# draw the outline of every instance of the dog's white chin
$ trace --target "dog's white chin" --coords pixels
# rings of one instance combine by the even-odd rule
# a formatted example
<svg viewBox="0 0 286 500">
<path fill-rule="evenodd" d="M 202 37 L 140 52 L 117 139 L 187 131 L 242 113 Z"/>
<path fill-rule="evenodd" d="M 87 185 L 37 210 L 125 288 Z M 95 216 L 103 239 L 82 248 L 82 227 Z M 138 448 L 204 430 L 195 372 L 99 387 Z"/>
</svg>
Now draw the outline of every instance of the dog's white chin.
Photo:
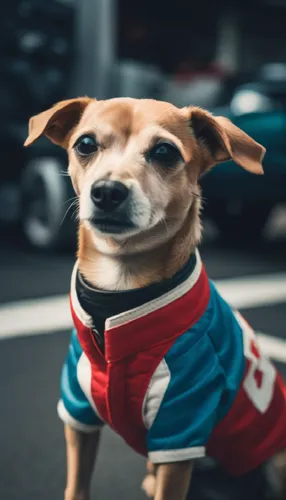
<svg viewBox="0 0 286 500">
<path fill-rule="evenodd" d="M 163 210 L 152 215 L 149 219 L 148 224 L 134 227 L 127 230 L 121 233 L 117 233 L 105 232 L 95 227 L 90 220 L 83 220 L 82 222 L 87 230 L 90 232 L 94 246 L 98 251 L 107 255 L 113 255 L 119 252 L 114 243 L 118 243 L 118 247 L 124 247 L 125 242 L 129 241 L 130 238 L 138 236 L 143 233 L 146 233 L 158 225 L 164 218 L 165 214 Z M 139 251 L 150 247 L 150 241 L 146 242 L 145 243 L 143 238 L 141 243 L 136 242 L 132 250 Z M 159 235 L 156 237 L 152 236 L 152 247 L 157 245 L 161 239 Z"/>
<path fill-rule="evenodd" d="M 99 236 L 106 238 L 111 237 L 116 240 L 121 241 L 127 239 L 132 236 L 145 232 L 151 229 L 161 222 L 165 217 L 165 210 L 159 210 L 152 214 L 151 215 L 150 211 L 141 214 L 141 219 L 136 213 L 136 217 L 132 217 L 131 221 L 135 226 L 128 228 L 120 233 L 121 232 L 117 232 L 113 233 L 108 231 L 108 232 L 98 228 L 92 223 L 90 219 L 83 219 L 82 221 L 87 229 L 93 233 Z"/>
<path fill-rule="evenodd" d="M 105 231 L 98 228 L 89 220 L 85 220 L 81 222 L 83 222 L 86 228 L 87 229 L 94 235 L 104 238 L 112 238 L 116 240 L 122 241 L 129 238 L 130 236 L 138 234 L 143 230 L 140 228 L 135 227 L 129 228 L 121 232 L 117 232 L 113 233 L 109 231 L 105 232 Z"/>
<path fill-rule="evenodd" d="M 84 220 L 83 223 L 86 228 L 91 234 L 93 244 L 98 251 L 106 255 L 114 255 L 119 252 L 114 245 L 114 241 L 120 247 L 130 238 L 139 234 L 143 230 L 136 227 L 125 231 L 121 233 L 104 232 L 98 229 L 88 220 Z"/>
</svg>

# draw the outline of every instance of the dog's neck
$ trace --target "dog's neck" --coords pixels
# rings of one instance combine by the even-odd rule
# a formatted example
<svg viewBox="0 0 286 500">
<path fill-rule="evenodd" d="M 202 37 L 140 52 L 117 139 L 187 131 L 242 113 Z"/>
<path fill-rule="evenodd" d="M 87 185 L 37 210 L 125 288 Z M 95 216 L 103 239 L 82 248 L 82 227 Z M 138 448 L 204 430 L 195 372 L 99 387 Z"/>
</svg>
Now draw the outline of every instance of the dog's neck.
<svg viewBox="0 0 286 500">
<path fill-rule="evenodd" d="M 199 242 L 201 234 L 201 226 L 199 216 L 199 204 L 194 203 L 191 208 L 184 222 L 172 239 L 152 249 L 136 253 L 120 254 L 113 255 L 102 252 L 98 248 L 94 243 L 91 232 L 82 225 L 80 226 L 79 237 L 78 264 L 79 269 L 82 274 L 94 287 L 106 290 L 125 290 L 138 288 L 146 286 L 154 282 L 158 282 L 172 277 L 177 271 L 183 267 Z"/>
</svg>

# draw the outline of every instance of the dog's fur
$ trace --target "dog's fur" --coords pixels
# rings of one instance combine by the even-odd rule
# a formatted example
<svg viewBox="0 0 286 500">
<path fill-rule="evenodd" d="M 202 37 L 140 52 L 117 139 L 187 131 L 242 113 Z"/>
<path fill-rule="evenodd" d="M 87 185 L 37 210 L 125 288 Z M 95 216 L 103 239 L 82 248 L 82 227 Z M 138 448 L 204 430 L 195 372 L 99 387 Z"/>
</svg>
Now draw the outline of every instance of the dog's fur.
<svg viewBox="0 0 286 500">
<path fill-rule="evenodd" d="M 46 135 L 50 140 L 66 149 L 69 156 L 69 171 L 75 191 L 79 198 L 79 235 L 78 258 L 80 272 L 96 287 L 111 290 L 122 290 L 146 286 L 152 282 L 171 277 L 183 266 L 201 238 L 200 210 L 200 193 L 198 182 L 200 175 L 217 163 L 231 159 L 252 173 L 263 174 L 262 163 L 265 149 L 225 118 L 213 116 L 200 108 L 192 107 L 179 109 L 170 104 L 151 100 L 117 99 L 99 101 L 85 97 L 60 102 L 52 108 L 32 118 L 29 125 L 29 135 L 24 145 L 29 145 L 42 135 Z M 94 207 L 90 195 L 92 186 L 99 180 L 119 181 L 129 189 L 128 217 L 133 224 L 132 228 L 118 234 L 107 234 L 93 224 Z M 98 442 L 98 435 L 85 435 L 66 426 L 68 473 L 66 500 L 86 500 L 89 496 L 89 485 Z M 149 474 L 143 485 L 146 492 L 157 500 L 184 500 L 188 490 L 192 467 L 191 462 L 159 465 L 156 470 L 149 464 Z M 170 169 L 148 159 L 148 153 L 155 143 L 168 141 L 178 148 L 181 157 Z M 73 145 L 83 134 L 95 135 L 99 148 L 97 152 L 87 158 L 80 158 Z"/>
</svg>

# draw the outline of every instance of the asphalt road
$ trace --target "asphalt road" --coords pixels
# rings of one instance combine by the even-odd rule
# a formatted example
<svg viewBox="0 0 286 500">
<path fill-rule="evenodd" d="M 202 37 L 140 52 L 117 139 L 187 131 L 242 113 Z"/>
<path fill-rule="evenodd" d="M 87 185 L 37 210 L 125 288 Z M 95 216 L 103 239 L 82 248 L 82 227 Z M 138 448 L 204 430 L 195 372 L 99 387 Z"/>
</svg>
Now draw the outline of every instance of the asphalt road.
<svg viewBox="0 0 286 500">
<path fill-rule="evenodd" d="M 62 500 L 65 478 L 65 456 L 62 426 L 56 415 L 56 405 L 59 393 L 59 375 L 69 339 L 69 331 L 1 340 L 0 355 L 0 374 L 1 378 L 0 393 L 0 500 Z M 0 252 L 0 279 L 2 284 L 0 292 L 0 302 L 8 304 L 12 301 L 51 296 L 68 292 L 71 268 L 74 260 L 73 255 L 40 255 L 23 248 L 20 244 L 6 240 Z M 223 247 L 215 241 L 202 246 L 201 253 L 209 275 L 214 279 L 222 279 L 248 275 L 261 275 L 286 271 L 286 238 L 253 246 L 243 245 L 239 248 Z M 123 499 L 128 500 L 140 500 L 145 498 L 140 491 L 139 485 L 144 472 L 144 464 L 141 458 L 128 449 L 122 441 L 109 430 L 105 430 L 95 477 L 93 483 L 94 498 L 105 500 Z M 286 303 L 279 303 L 246 309 L 242 311 L 254 327 L 277 337 L 286 339 Z M 286 377 L 286 365 L 280 363 L 279 366 Z"/>
</svg>

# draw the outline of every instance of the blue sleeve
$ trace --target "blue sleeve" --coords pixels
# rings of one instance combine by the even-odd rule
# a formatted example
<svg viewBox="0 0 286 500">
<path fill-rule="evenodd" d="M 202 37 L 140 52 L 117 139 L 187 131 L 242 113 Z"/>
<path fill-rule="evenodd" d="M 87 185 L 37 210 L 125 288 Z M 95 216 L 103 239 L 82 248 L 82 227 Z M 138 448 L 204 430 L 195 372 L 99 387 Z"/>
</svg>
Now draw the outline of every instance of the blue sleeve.
<svg viewBox="0 0 286 500">
<path fill-rule="evenodd" d="M 92 432 L 102 425 L 103 423 L 96 414 L 95 410 L 91 405 L 88 399 L 81 388 L 78 378 L 78 364 L 83 354 L 83 352 L 78 340 L 76 330 L 73 330 L 69 347 L 69 350 L 62 370 L 61 379 L 61 398 L 58 404 L 58 413 L 61 419 L 72 427 L 85 432 Z"/>
<path fill-rule="evenodd" d="M 165 364 L 165 388 L 163 397 L 158 406 L 158 399 L 154 398 L 154 390 L 149 405 L 150 415 L 153 415 L 153 421 L 149 423 L 149 429 L 147 433 L 147 446 L 150 460 L 154 463 L 173 462 L 199 458 L 205 455 L 205 447 L 213 429 L 220 418 L 219 409 L 225 385 L 225 377 L 212 343 L 207 334 L 197 337 L 193 330 L 178 338 L 163 360 Z M 156 380 L 157 386 L 162 392 L 163 380 L 161 384 Z M 154 402 L 157 407 L 155 411 L 151 407 Z"/>
</svg>

